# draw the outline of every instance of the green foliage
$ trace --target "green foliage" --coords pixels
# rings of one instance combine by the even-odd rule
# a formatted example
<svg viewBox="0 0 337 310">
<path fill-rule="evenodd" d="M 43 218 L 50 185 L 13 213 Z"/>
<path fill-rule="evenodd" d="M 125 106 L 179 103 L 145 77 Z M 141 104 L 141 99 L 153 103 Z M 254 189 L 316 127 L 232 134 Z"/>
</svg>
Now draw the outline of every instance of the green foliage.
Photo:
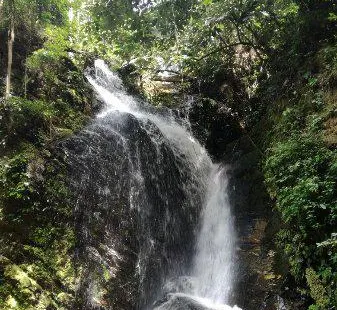
<svg viewBox="0 0 337 310">
<path fill-rule="evenodd" d="M 337 84 L 337 45 L 335 44 L 333 45 L 328 45 L 324 47 L 324 48 L 320 50 L 317 56 L 317 61 L 320 67 L 321 72 L 320 77 L 320 78 L 322 85 L 326 86 L 333 87 Z"/>
<path fill-rule="evenodd" d="M 16 147 L 16 151 L 1 159 L 0 180 L 0 226 L 1 230 L 0 243 L 2 251 L 0 258 L 0 309 L 46 309 L 51 306 L 55 309 L 69 308 L 74 299 L 75 271 L 71 255 L 74 245 L 74 233 L 71 226 L 72 210 L 70 194 L 65 183 L 65 168 L 48 150 L 43 152 L 29 144 L 23 144 L 20 148 Z"/>
<path fill-rule="evenodd" d="M 329 297 L 323 283 L 322 282 L 317 274 L 312 268 L 308 268 L 306 271 L 306 278 L 310 289 L 310 293 L 312 297 L 315 301 L 316 302 L 316 306 L 315 307 L 311 306 L 311 308 L 318 309 L 325 309 L 328 307 L 329 303 Z"/>
<path fill-rule="evenodd" d="M 71 196 L 65 183 L 66 177 L 65 168 L 54 152 L 53 147 L 56 141 L 83 127 L 92 111 L 92 92 L 85 80 L 82 73 L 75 64 L 83 64 L 85 57 L 72 57 L 69 53 L 73 45 L 68 39 L 73 25 L 67 25 L 68 1 L 32 1 L 25 8 L 20 1 L 16 1 L 18 15 L 15 21 L 17 32 L 16 47 L 24 68 L 14 63 L 14 77 L 19 81 L 24 72 L 24 83 L 15 83 L 14 93 L 22 95 L 11 97 L 6 106 L 0 106 L 0 125 L 1 147 L 0 172 L 0 246 L 1 250 L 0 263 L 0 309 L 7 309 L 33 310 L 38 309 L 68 309 L 72 307 L 76 282 L 74 265 L 72 258 L 74 243 Z M 20 30 L 26 28 L 27 46 L 23 47 L 24 37 Z M 6 27 L 6 20 L 0 20 L 0 27 Z M 38 42 L 30 43 L 35 38 Z M 39 7 L 37 11 L 35 4 Z"/>
<path fill-rule="evenodd" d="M 91 90 L 86 83 L 83 75 L 76 66 L 71 58 L 69 58 L 67 50 L 69 46 L 67 39 L 68 30 L 63 28 L 51 28 L 46 31 L 48 38 L 43 48 L 36 51 L 28 58 L 26 63 L 30 78 L 29 77 L 28 86 L 30 96 L 41 98 L 45 100 L 58 102 L 63 101 L 77 110 L 90 112 L 88 98 L 90 98 Z"/>
<path fill-rule="evenodd" d="M 13 1 L 4 1 L 3 8 L 2 8 L 4 12 L 2 21 L 0 22 L 0 26 L 7 27 L 9 17 L 13 14 L 15 18 L 16 25 L 23 25 L 26 27 L 35 27 L 44 26 L 48 24 L 60 25 L 66 22 L 67 9 L 69 4 L 67 0 L 15 0 Z"/>
<path fill-rule="evenodd" d="M 7 113 L 10 114 L 10 119 L 4 118 L 2 123 L 1 130 L 4 134 L 4 136 L 9 144 L 14 144 L 21 140 L 24 140 L 38 144 L 42 142 L 43 131 L 47 131 L 50 117 L 51 118 L 54 111 L 50 105 L 42 101 L 38 100 L 32 101 L 20 98 L 11 98 Z"/>
<path fill-rule="evenodd" d="M 0 171 L 1 175 L 1 186 L 0 195 L 1 200 L 12 199 L 14 200 L 21 199 L 25 201 L 29 200 L 29 195 L 33 190 L 29 181 L 29 178 L 26 172 L 28 163 L 31 158 L 34 157 L 35 149 L 29 146 L 25 146 L 23 150 L 11 157 L 10 159 L 6 157 L 2 159 L 2 166 Z M 17 218 L 13 218 L 14 221 L 21 221 Z"/>
<path fill-rule="evenodd" d="M 16 97 L 12 97 L 8 105 L 1 110 L 2 119 L 0 121 L 0 132 L 2 136 L 2 146 L 8 150 L 17 148 L 20 152 L 22 143 L 31 143 L 36 147 L 42 147 L 54 140 L 62 138 L 80 129 L 89 117 L 80 110 L 86 107 L 82 107 L 83 102 L 79 99 L 70 100 L 77 96 L 77 92 L 69 96 L 67 103 L 66 98 L 58 99 L 54 102 L 38 100 L 29 100 Z M 65 91 L 62 96 L 67 95 Z M 81 106 L 76 106 L 78 104 Z"/>
<path fill-rule="evenodd" d="M 313 86 L 310 82 L 310 76 L 306 76 L 308 85 L 303 87 L 301 96 L 293 99 L 293 106 L 285 108 L 282 114 L 277 117 L 275 126 L 271 134 L 271 145 L 264 165 L 266 182 L 271 195 L 276 201 L 276 206 L 281 215 L 284 224 L 278 235 L 278 243 L 288 258 L 291 273 L 300 285 L 308 287 L 310 295 L 317 302 L 310 309 L 327 309 L 336 303 L 335 297 L 337 289 L 337 253 L 334 239 L 337 222 L 337 154 L 335 150 L 327 147 L 323 140 L 324 123 L 333 108 L 324 101 L 322 93 L 312 91 Z"/>
<path fill-rule="evenodd" d="M 14 44 L 12 70 L 13 68 L 12 77 L 13 86 L 12 92 L 16 95 L 27 95 L 26 85 L 28 77 L 26 67 L 26 59 L 32 52 L 41 47 L 46 37 L 51 36 L 62 33 L 61 29 L 65 28 L 69 28 L 68 18 L 69 0 L 6 0 L 3 3 L 0 9 L 0 35 L 4 41 L 10 25 L 14 26 L 15 39 Z M 1 50 L 0 67 L 7 68 L 7 55 L 6 46 L 4 43 Z M 1 78 L 5 77 L 5 70 L 1 70 Z M 50 28 L 58 28 L 52 34 Z M 55 46 L 62 46 L 60 40 Z M 0 78 L 1 86 L 3 82 Z"/>
</svg>

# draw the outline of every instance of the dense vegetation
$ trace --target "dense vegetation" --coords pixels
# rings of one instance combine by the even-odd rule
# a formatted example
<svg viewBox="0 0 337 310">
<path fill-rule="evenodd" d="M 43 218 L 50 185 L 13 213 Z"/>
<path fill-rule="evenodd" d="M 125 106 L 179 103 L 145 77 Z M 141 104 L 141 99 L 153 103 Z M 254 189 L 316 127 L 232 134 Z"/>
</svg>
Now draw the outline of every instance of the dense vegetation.
<svg viewBox="0 0 337 310">
<path fill-rule="evenodd" d="M 307 299 L 311 309 L 335 309 L 337 302 L 337 108 L 336 104 L 337 56 L 336 36 L 337 6 L 332 0 L 220 0 L 104 1 L 0 0 L 0 38 L 1 72 L 0 163 L 0 309 L 68 309 L 74 300 L 76 280 L 73 253 L 75 244 L 72 220 L 71 196 L 64 181 L 66 170 L 57 153 L 57 141 L 81 129 L 95 109 L 91 92 L 83 76 L 83 70 L 97 57 L 104 58 L 114 69 L 120 69 L 132 87 L 156 104 L 176 105 L 183 102 L 186 94 L 193 94 L 216 101 L 235 115 L 244 132 L 249 134 L 264 155 L 261 161 L 267 186 L 282 220 L 282 225 L 277 237 L 278 248 L 287 263 L 296 290 Z M 167 91 L 160 82 L 166 77 L 161 74 L 166 71 L 170 73 L 171 88 Z"/>
<path fill-rule="evenodd" d="M 10 51 L 6 50 L 7 30 L 12 27 L 15 32 L 13 48 L 11 84 L 4 86 L 5 79 L 1 79 L 1 90 L 10 88 L 11 96 L 5 92 L 0 104 L 0 138 L 1 142 L 0 179 L 0 305 L 0 309 L 68 309 L 74 298 L 75 272 L 73 259 L 74 245 L 74 237 L 69 190 L 64 182 L 67 171 L 55 147 L 57 141 L 66 137 L 82 127 L 91 114 L 92 94 L 84 79 L 82 71 L 68 55 L 69 46 L 68 37 L 71 25 L 68 19 L 68 6 L 66 2 L 58 1 L 3 1 L 1 5 L 0 29 L 1 45 L 1 69 L 7 68 L 7 61 Z M 4 76 L 8 73 L 4 70 L 0 73 Z"/>
</svg>

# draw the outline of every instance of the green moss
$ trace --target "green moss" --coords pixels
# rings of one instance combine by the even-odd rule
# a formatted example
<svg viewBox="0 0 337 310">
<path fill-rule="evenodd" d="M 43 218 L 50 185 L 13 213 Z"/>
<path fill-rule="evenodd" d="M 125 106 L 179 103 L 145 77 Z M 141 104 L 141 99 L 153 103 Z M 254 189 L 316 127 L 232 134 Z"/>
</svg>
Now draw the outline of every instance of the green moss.
<svg viewBox="0 0 337 310">
<path fill-rule="evenodd" d="M 306 271 L 306 278 L 310 289 L 310 293 L 311 297 L 315 300 L 316 304 L 316 309 L 325 309 L 328 307 L 329 303 L 329 297 L 325 288 L 322 282 L 316 272 L 311 268 L 307 268 Z"/>
<path fill-rule="evenodd" d="M 337 269 L 336 250 L 333 242 L 328 243 L 330 236 L 336 234 L 337 218 L 337 154 L 332 137 L 333 133 L 331 126 L 335 117 L 336 102 L 332 101 L 334 90 L 318 87 L 318 81 L 313 83 L 309 74 L 306 78 L 306 84 L 299 87 L 292 97 L 278 101 L 269 109 L 269 125 L 271 129 L 260 138 L 268 147 L 264 161 L 264 170 L 266 182 L 270 194 L 275 200 L 276 209 L 280 212 L 282 220 L 282 227 L 278 234 L 277 240 L 279 248 L 287 258 L 292 276 L 301 290 L 308 293 L 316 302 L 311 309 L 327 309 L 336 304 L 337 281 Z"/>
<path fill-rule="evenodd" d="M 18 143 L 7 148 L 7 155 L 1 159 L 0 178 L 0 208 L 1 212 L 0 225 L 1 234 L 0 239 L 0 245 L 3 255 L 0 260 L 0 309 L 68 309 L 73 302 L 76 283 L 74 264 L 72 260 L 72 253 L 74 246 L 74 235 L 72 223 L 72 208 L 70 194 L 65 183 L 66 171 L 61 161 L 57 160 L 52 150 L 45 149 L 38 145 L 26 141 Z"/>
</svg>

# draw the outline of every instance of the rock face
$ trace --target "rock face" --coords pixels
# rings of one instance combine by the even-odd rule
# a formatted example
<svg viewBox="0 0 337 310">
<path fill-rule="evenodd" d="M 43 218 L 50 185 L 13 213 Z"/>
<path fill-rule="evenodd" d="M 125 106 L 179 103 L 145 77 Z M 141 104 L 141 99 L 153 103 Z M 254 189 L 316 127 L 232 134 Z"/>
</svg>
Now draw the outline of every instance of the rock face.
<svg viewBox="0 0 337 310">
<path fill-rule="evenodd" d="M 256 310 L 265 309 L 272 310 L 283 309 L 287 309 L 285 303 L 279 295 L 283 292 L 281 288 L 286 272 L 286 268 L 281 268 L 281 260 L 277 255 L 275 250 L 274 237 L 279 227 L 278 215 L 272 211 L 272 203 L 264 185 L 264 178 L 259 164 L 261 160 L 261 154 L 251 139 L 247 136 L 243 136 L 239 139 L 234 141 L 226 146 L 226 151 L 224 154 L 224 161 L 229 163 L 232 169 L 228 172 L 229 178 L 229 193 L 231 202 L 232 210 L 236 220 L 238 243 L 238 258 L 239 270 L 236 282 L 236 304 L 244 309 Z"/>
<path fill-rule="evenodd" d="M 188 112 L 191 125 L 192 132 L 206 148 L 209 153 L 216 161 L 220 161 L 226 150 L 227 145 L 237 139 L 242 135 L 242 131 L 237 120 L 233 114 L 231 114 L 230 110 L 211 99 L 205 98 L 200 99 L 196 99 L 191 105 Z"/>
<path fill-rule="evenodd" d="M 206 310 L 210 309 L 201 304 L 200 303 L 189 296 L 181 294 L 171 294 L 167 296 L 167 299 L 169 299 L 159 306 L 154 308 L 154 310 Z"/>
<path fill-rule="evenodd" d="M 232 210 L 234 215 L 238 241 L 237 263 L 239 270 L 236 279 L 236 292 L 232 302 L 245 309 L 254 310 L 266 309 L 271 310 L 286 309 L 286 302 L 279 295 L 283 296 L 282 287 L 286 274 L 286 267 L 282 265 L 282 261 L 277 255 L 274 243 L 274 237 L 279 227 L 278 215 L 272 211 L 272 203 L 264 185 L 264 178 L 260 165 L 262 155 L 248 135 L 244 135 L 235 117 L 227 110 L 219 106 L 216 102 L 207 99 L 198 101 L 190 110 L 191 127 L 195 134 L 206 147 L 208 151 L 215 160 L 228 164 L 230 168 L 227 172 L 229 179 L 229 193 Z"/>
<path fill-rule="evenodd" d="M 184 294 L 177 293 L 173 294 L 168 294 L 166 300 L 160 305 L 154 308 L 154 310 L 242 310 L 235 306 L 234 308 L 224 305 L 218 305 L 212 304 L 209 300 L 201 298 L 191 296 Z"/>
<path fill-rule="evenodd" d="M 239 271 L 236 285 L 237 303 L 245 309 L 259 309 L 263 302 L 266 286 L 263 273 L 270 268 L 265 260 L 264 245 L 264 240 L 269 219 L 271 218 L 269 199 L 263 184 L 263 176 L 258 167 L 260 153 L 254 147 L 248 137 L 242 137 L 226 146 L 225 161 L 230 163 L 231 169 L 228 173 L 229 175 L 229 192 L 231 203 L 233 213 L 236 219 L 236 223 L 238 239 L 238 257 Z"/>
<path fill-rule="evenodd" d="M 156 299 L 166 277 L 179 276 L 181 271 L 187 268 L 193 254 L 193 248 L 197 218 L 199 213 L 200 199 L 200 187 L 190 168 L 166 140 L 156 125 L 147 120 L 139 120 L 129 113 L 116 113 L 95 122 L 79 134 L 60 144 L 69 165 L 71 180 L 71 186 L 77 198 L 75 209 L 78 259 L 82 272 L 82 279 L 78 297 L 79 309 L 144 309 Z"/>
<path fill-rule="evenodd" d="M 188 275 L 193 254 L 199 216 L 206 185 L 209 181 L 201 177 L 200 170 L 209 170 L 211 162 L 207 155 L 207 168 L 202 168 L 204 149 L 195 143 L 180 123 L 185 122 L 184 118 L 179 119 L 179 115 L 188 116 L 193 133 L 206 148 L 215 161 L 229 164 L 229 194 L 236 221 L 238 240 L 236 291 L 233 301 L 244 309 L 254 310 L 267 309 L 281 309 L 278 293 L 283 274 L 274 270 L 275 253 L 270 242 L 277 227 L 274 214 L 270 211 L 270 201 L 263 184 L 263 176 L 259 168 L 260 154 L 250 139 L 244 135 L 238 121 L 230 110 L 210 99 L 198 99 L 186 110 L 160 110 L 153 113 L 151 107 L 145 104 L 140 110 L 134 108 L 134 102 L 123 91 L 120 81 L 101 66 L 102 77 L 98 75 L 93 83 L 106 103 L 113 107 L 122 105 L 124 113 L 110 110 L 80 133 L 61 144 L 69 169 L 71 185 L 77 199 L 75 206 L 75 216 L 77 240 L 77 255 L 81 273 L 81 284 L 78 291 L 78 309 L 86 310 L 101 309 L 138 309 L 177 310 L 181 309 L 202 310 L 228 310 L 227 306 L 219 307 L 206 300 L 190 296 L 188 291 L 178 289 L 188 283 L 180 276 Z M 180 279 L 173 288 L 164 287 L 167 279 Z M 169 136 L 167 130 L 173 119 L 177 120 L 175 128 L 170 128 Z M 164 125 L 157 122 L 162 116 L 166 120 Z M 195 147 L 200 147 L 202 152 L 196 153 Z"/>
</svg>

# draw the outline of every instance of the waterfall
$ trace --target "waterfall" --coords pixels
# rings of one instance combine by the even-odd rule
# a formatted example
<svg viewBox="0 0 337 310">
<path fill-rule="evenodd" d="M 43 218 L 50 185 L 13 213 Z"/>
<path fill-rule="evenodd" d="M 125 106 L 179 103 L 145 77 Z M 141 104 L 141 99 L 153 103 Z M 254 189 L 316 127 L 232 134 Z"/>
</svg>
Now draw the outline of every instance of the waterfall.
<svg viewBox="0 0 337 310">
<path fill-rule="evenodd" d="M 194 275 L 199 279 L 198 284 L 198 292 L 201 296 L 205 296 L 218 303 L 223 303 L 229 300 L 231 292 L 234 273 L 232 272 L 235 268 L 234 263 L 234 229 L 232 220 L 227 192 L 227 181 L 225 168 L 221 168 L 215 165 L 212 172 L 207 192 L 205 206 L 202 212 L 202 222 L 197 244 L 197 251 L 195 256 L 194 271 Z"/>
<path fill-rule="evenodd" d="M 157 109 L 127 94 L 118 76 L 110 71 L 104 61 L 96 60 L 94 71 L 87 74 L 87 78 L 105 105 L 101 113 L 81 132 L 61 144 L 69 169 L 71 187 L 75 198 L 75 215 L 77 242 L 77 255 L 82 274 L 77 297 L 82 309 L 235 309 L 225 305 L 230 302 L 234 272 L 234 231 L 227 194 L 226 168 L 213 163 L 205 150 L 191 134 L 187 118 L 180 118 L 174 111 L 167 109 Z"/>
</svg>

